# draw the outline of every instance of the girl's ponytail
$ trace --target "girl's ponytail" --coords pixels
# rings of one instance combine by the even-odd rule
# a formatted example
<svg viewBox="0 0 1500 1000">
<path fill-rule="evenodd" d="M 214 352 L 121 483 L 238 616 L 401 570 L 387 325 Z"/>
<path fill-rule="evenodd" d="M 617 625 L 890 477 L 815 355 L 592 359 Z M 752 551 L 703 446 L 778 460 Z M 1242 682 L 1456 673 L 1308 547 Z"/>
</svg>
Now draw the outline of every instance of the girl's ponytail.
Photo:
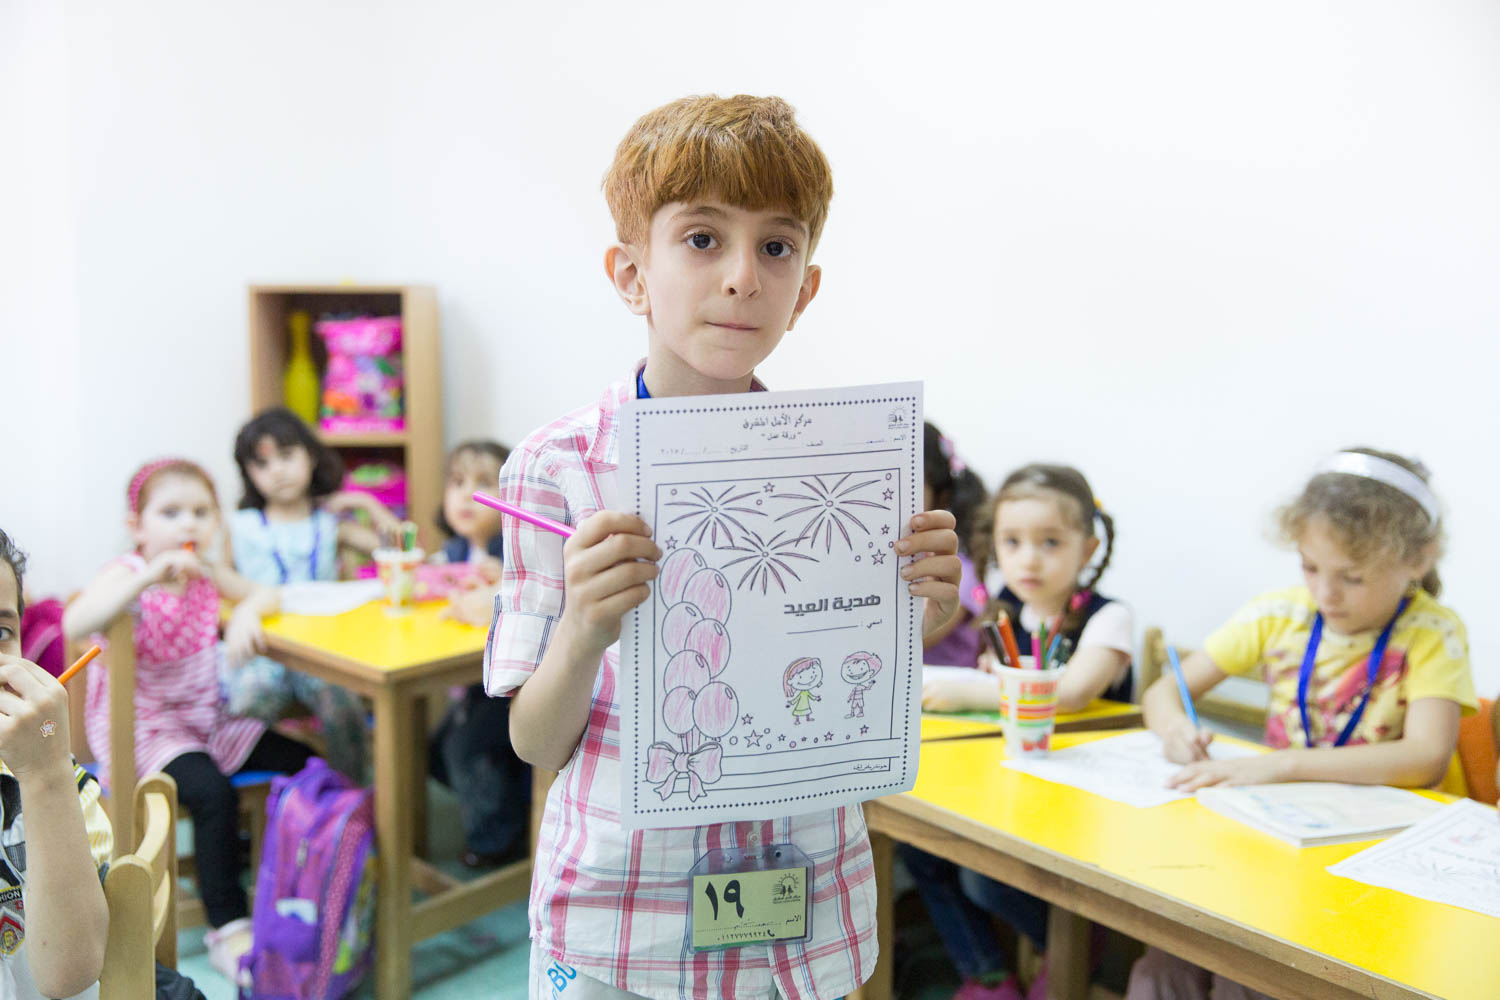
<svg viewBox="0 0 1500 1000">
<path fill-rule="evenodd" d="M 1422 578 L 1419 585 L 1431 596 L 1435 598 L 1440 595 L 1442 584 L 1437 568 L 1433 567 Z"/>
<path fill-rule="evenodd" d="M 1081 601 L 1077 600 L 1078 595 L 1088 595 L 1095 590 L 1100 579 L 1111 562 L 1116 534 L 1114 521 L 1111 515 L 1101 507 L 1096 507 L 1095 514 L 1101 524 L 1104 535 L 1104 554 L 1089 575 L 1086 583 L 1081 583 L 1074 600 L 1070 605 L 1063 620 L 1063 632 L 1068 633 L 1080 630 L 1085 623 L 1087 611 L 1087 598 Z"/>
</svg>

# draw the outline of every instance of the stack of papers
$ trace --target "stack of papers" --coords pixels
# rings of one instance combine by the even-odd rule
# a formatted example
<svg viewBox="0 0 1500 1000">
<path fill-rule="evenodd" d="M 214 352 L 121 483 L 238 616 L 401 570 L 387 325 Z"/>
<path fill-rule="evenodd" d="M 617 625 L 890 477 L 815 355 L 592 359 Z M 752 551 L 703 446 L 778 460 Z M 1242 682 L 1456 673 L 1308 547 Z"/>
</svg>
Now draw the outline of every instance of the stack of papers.
<svg viewBox="0 0 1500 1000">
<path fill-rule="evenodd" d="M 1391 787 L 1317 782 L 1300 782 L 1279 784 L 1205 788 L 1196 794 L 1201 805 L 1299 847 L 1378 839 L 1399 832 L 1444 808 L 1441 803 L 1406 790 Z"/>
</svg>

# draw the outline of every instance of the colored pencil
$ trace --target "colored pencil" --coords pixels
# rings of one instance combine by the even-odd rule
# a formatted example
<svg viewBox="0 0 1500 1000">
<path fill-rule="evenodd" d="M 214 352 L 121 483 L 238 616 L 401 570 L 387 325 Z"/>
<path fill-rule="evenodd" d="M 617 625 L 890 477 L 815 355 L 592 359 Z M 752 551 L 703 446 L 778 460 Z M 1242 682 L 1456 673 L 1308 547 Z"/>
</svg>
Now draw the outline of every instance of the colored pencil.
<svg viewBox="0 0 1500 1000">
<path fill-rule="evenodd" d="M 1062 640 L 1062 636 L 1060 632 L 1055 632 L 1047 650 L 1045 655 L 1047 663 L 1051 664 L 1056 662 Z"/>
<path fill-rule="evenodd" d="M 62 673 L 58 679 L 60 684 L 65 685 L 90 662 L 101 653 L 101 648 L 97 645 L 93 645 L 75 662 Z"/>
<path fill-rule="evenodd" d="M 1018 669 L 1022 666 L 1021 656 L 1012 625 L 1008 616 L 1002 610 L 998 617 L 998 627 L 1004 643 L 1004 647 L 1012 665 Z"/>
<path fill-rule="evenodd" d="M 1201 724 L 1190 694 L 1176 649 L 1171 644 L 1167 644 L 1166 649 L 1170 665 L 1176 680 L 1182 702 L 1188 716 L 1195 728 L 1199 728 Z"/>
<path fill-rule="evenodd" d="M 474 492 L 473 499 L 477 502 L 559 535 L 565 538 L 571 538 L 574 532 L 572 528 L 520 508 L 482 492 Z"/>
<path fill-rule="evenodd" d="M 983 626 L 983 632 L 1000 665 L 1009 667 L 1014 666 L 1009 660 L 1003 644 L 1003 640 L 1000 631 L 994 622 L 985 622 Z"/>
</svg>

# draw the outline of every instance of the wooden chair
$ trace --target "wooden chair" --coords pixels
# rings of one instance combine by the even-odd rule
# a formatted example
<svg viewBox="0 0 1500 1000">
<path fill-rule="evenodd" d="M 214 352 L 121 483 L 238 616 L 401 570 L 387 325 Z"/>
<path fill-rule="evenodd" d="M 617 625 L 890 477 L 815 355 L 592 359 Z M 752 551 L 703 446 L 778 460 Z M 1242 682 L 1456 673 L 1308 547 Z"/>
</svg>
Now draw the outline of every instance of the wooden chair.
<svg viewBox="0 0 1500 1000">
<path fill-rule="evenodd" d="M 1246 703 L 1215 692 L 1209 692 L 1195 699 L 1195 708 L 1200 716 L 1238 725 L 1259 727 L 1265 724 L 1265 707 Z M 1137 701 L 1141 699 L 1146 691 L 1161 675 L 1167 664 L 1166 646 L 1162 630 L 1155 626 L 1146 628 L 1139 666 Z M 1185 659 L 1191 651 L 1177 646 L 1180 659 Z"/>
<path fill-rule="evenodd" d="M 110 920 L 105 956 L 99 986 L 99 1000 L 137 1000 L 155 995 L 155 962 L 174 968 L 177 963 L 176 889 L 178 873 L 175 847 L 177 806 L 175 781 L 160 772 L 144 779 L 136 788 L 133 802 L 136 825 L 142 835 L 133 852 L 118 854 L 112 862 L 104 884 Z M 117 833 L 115 842 L 118 849 L 121 844 Z"/>
<path fill-rule="evenodd" d="M 116 618 L 109 626 L 107 659 L 109 672 L 110 762 L 106 809 L 113 827 L 116 856 L 127 852 L 124 845 L 135 843 L 138 835 L 135 793 L 137 785 L 134 746 L 134 700 L 136 663 L 133 618 L 127 613 Z M 270 788 L 269 775 L 258 772 L 241 774 L 231 779 L 239 794 L 240 826 L 250 834 L 252 871 L 258 871 L 266 822 L 266 806 Z M 185 927 L 199 926 L 207 921 L 200 898 L 182 898 L 178 920 Z M 70 683 L 70 719 L 77 714 L 75 733 L 83 733 L 84 677 L 82 673 Z M 181 864 L 183 874 L 195 874 L 191 857 L 184 857 Z M 74 736 L 75 750 L 88 750 L 81 736 Z M 92 761 L 92 755 L 77 758 L 81 761 Z"/>
</svg>

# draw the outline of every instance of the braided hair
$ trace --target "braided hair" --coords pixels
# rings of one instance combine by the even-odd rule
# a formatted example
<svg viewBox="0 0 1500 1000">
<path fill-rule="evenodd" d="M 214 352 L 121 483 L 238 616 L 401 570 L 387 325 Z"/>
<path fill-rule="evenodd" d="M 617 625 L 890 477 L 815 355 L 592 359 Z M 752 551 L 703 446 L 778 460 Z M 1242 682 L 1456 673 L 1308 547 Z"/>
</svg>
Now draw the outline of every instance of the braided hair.
<svg viewBox="0 0 1500 1000">
<path fill-rule="evenodd" d="M 979 570 L 981 580 L 995 560 L 994 529 L 998 506 L 1009 500 L 1043 497 L 1060 501 L 1065 513 L 1088 538 L 1096 537 L 1095 521 L 1103 528 L 1104 555 L 1078 586 L 1062 619 L 1061 630 L 1067 634 L 1077 633 L 1084 625 L 1088 594 L 1094 590 L 1112 558 L 1116 532 L 1113 517 L 1099 505 L 1085 477 L 1077 470 L 1069 466 L 1034 463 L 1019 468 L 1006 477 L 990 504 L 983 511 L 970 543 L 970 549 L 984 561 Z M 1002 610 L 1014 620 L 1019 621 L 1020 608 L 1013 600 L 997 598 L 991 600 L 985 614 L 986 620 L 995 620 Z"/>
</svg>

